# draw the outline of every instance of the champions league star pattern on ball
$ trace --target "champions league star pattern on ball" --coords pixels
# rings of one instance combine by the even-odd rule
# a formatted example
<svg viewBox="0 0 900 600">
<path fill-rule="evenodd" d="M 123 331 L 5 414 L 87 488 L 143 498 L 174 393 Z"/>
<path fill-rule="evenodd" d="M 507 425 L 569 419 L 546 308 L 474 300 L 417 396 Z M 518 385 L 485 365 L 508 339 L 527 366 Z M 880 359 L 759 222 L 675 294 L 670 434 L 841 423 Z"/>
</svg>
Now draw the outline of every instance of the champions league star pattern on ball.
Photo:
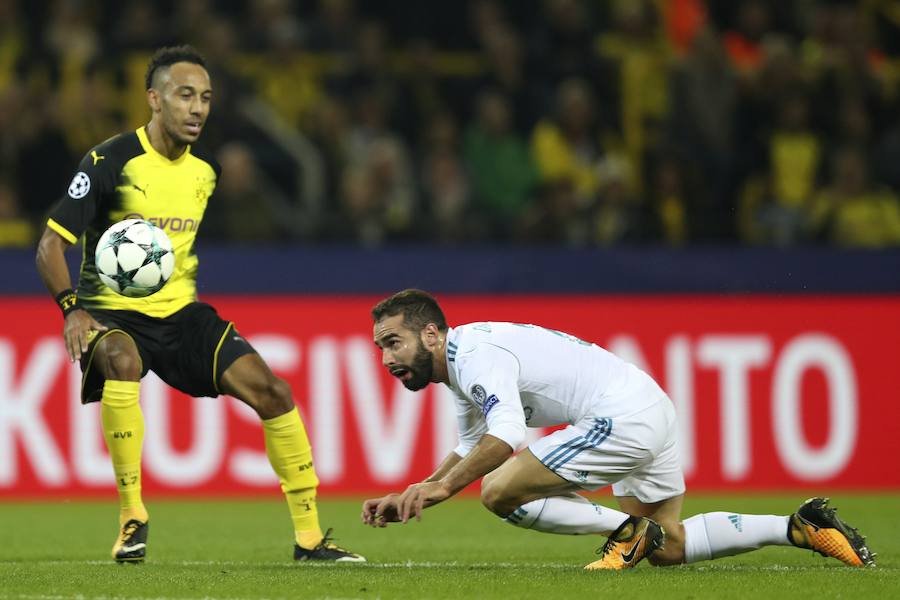
<svg viewBox="0 0 900 600">
<path fill-rule="evenodd" d="M 113 291 L 128 297 L 143 297 L 161 290 L 173 273 L 175 261 L 171 242 L 163 230 L 146 221 L 135 219 L 128 219 L 115 224 L 104 233 L 98 242 L 95 253 L 95 261 L 99 277 Z"/>
</svg>

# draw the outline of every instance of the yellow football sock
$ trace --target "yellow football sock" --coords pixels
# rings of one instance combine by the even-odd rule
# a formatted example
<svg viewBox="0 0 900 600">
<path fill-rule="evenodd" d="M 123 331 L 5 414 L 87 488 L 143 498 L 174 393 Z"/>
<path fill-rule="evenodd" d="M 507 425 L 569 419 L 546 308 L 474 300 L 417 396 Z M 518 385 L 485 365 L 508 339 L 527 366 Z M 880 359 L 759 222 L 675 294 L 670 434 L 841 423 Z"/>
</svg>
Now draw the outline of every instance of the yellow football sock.
<svg viewBox="0 0 900 600">
<path fill-rule="evenodd" d="M 127 381 L 105 380 L 101 402 L 101 418 L 104 436 L 113 465 L 120 502 L 120 525 L 133 517 L 146 522 L 147 513 L 141 498 L 141 457 L 144 434 L 144 421 L 139 402 L 139 382 Z"/>
<path fill-rule="evenodd" d="M 295 541 L 302 547 L 312 549 L 324 538 L 319 524 L 316 503 L 316 489 L 319 482 L 314 469 L 310 444 L 298 411 L 295 407 L 290 412 L 268 420 L 262 420 L 267 456 L 281 483 L 282 490 L 285 494 L 295 531 Z"/>
</svg>

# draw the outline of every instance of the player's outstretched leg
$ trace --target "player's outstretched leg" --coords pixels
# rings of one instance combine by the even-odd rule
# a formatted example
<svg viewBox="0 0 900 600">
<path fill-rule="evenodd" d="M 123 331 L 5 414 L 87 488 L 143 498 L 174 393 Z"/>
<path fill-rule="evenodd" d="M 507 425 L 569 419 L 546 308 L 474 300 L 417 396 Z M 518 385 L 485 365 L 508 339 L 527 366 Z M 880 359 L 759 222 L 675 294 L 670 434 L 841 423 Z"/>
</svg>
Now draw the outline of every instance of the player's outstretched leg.
<svg viewBox="0 0 900 600">
<path fill-rule="evenodd" d="M 585 566 L 586 570 L 620 570 L 634 567 L 637 563 L 657 549 L 663 546 L 665 541 L 665 530 L 653 520 L 643 517 L 635 517 L 631 516 L 610 535 L 606 543 L 600 551 L 601 558 Z"/>
<path fill-rule="evenodd" d="M 828 506 L 829 498 L 817 497 L 807 500 L 790 518 L 790 540 L 796 546 L 810 549 L 826 557 L 833 557 L 853 567 L 875 566 L 875 556 L 866 545 L 866 539 L 859 532 L 836 515 L 836 509 Z"/>
<path fill-rule="evenodd" d="M 364 562 L 365 558 L 335 545 L 329 538 L 330 528 L 323 536 L 319 524 L 316 499 L 318 481 L 313 464 L 311 447 L 297 409 L 293 409 L 283 415 L 262 421 L 267 452 L 271 465 L 279 477 L 294 524 L 295 532 L 294 560 L 320 560 L 346 562 Z"/>
<path fill-rule="evenodd" d="M 281 484 L 294 526 L 294 559 L 302 561 L 316 560 L 321 561 L 364 562 L 365 558 L 335 545 L 329 538 L 330 529 L 323 534 L 319 523 L 316 497 L 319 482 L 314 466 L 311 446 L 304 426 L 293 400 L 290 387 L 285 381 L 275 376 L 257 353 L 242 354 L 223 373 L 219 389 L 245 402 L 256 411 L 261 420 L 267 457 Z"/>
<path fill-rule="evenodd" d="M 146 554 L 146 548 L 149 529 L 149 522 L 131 519 L 122 526 L 118 537 L 112 550 L 112 557 L 119 563 L 138 563 L 143 562 Z"/>
</svg>

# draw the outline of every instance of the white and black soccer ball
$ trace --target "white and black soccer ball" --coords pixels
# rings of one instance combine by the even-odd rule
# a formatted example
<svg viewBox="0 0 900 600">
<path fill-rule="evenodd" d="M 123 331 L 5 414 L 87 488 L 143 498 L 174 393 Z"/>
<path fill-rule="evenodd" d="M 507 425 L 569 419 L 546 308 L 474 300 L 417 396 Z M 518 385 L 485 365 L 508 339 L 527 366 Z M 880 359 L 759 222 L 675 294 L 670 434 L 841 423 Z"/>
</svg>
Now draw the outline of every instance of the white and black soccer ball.
<svg viewBox="0 0 900 600">
<path fill-rule="evenodd" d="M 155 293 L 163 287 L 172 275 L 175 264 L 175 258 L 171 242 L 163 230 L 147 221 L 138 219 L 128 219 L 114 224 L 105 231 L 98 241 L 95 252 L 95 263 L 99 277 L 104 284 L 117 293 L 129 297 L 144 297 Z"/>
</svg>

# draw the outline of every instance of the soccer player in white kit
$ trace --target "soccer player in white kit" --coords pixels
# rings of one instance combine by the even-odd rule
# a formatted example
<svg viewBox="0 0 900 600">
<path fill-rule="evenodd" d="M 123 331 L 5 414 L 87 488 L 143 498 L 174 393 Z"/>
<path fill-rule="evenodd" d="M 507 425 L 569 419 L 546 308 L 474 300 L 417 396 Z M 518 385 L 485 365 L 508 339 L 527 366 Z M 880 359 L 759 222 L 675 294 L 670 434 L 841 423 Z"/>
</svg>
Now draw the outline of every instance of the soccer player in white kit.
<svg viewBox="0 0 900 600">
<path fill-rule="evenodd" d="M 375 344 L 381 349 L 383 365 L 410 390 L 421 390 L 431 382 L 447 384 L 456 395 L 460 442 L 429 478 L 400 492 L 363 502 L 362 522 L 377 527 L 421 517 L 423 509 L 445 500 L 483 476 L 481 498 L 485 507 L 515 526 L 558 534 L 599 534 L 608 537 L 599 558 L 585 569 L 626 569 L 647 557 L 651 565 L 673 565 L 730 556 L 771 544 L 807 548 L 857 567 L 876 564 L 861 534 L 837 517 L 825 498 L 811 498 L 790 516 L 752 515 L 723 512 L 705 513 L 680 521 L 685 486 L 679 460 L 675 411 L 669 398 L 649 375 L 596 345 L 561 332 L 527 324 L 480 322 L 450 328 L 434 297 L 420 290 L 404 290 L 378 303 L 372 310 Z M 622 511 L 594 504 L 577 492 L 610 485 Z M 568 425 L 536 441 L 517 454 L 513 452 L 524 442 L 526 427 Z"/>
</svg>

